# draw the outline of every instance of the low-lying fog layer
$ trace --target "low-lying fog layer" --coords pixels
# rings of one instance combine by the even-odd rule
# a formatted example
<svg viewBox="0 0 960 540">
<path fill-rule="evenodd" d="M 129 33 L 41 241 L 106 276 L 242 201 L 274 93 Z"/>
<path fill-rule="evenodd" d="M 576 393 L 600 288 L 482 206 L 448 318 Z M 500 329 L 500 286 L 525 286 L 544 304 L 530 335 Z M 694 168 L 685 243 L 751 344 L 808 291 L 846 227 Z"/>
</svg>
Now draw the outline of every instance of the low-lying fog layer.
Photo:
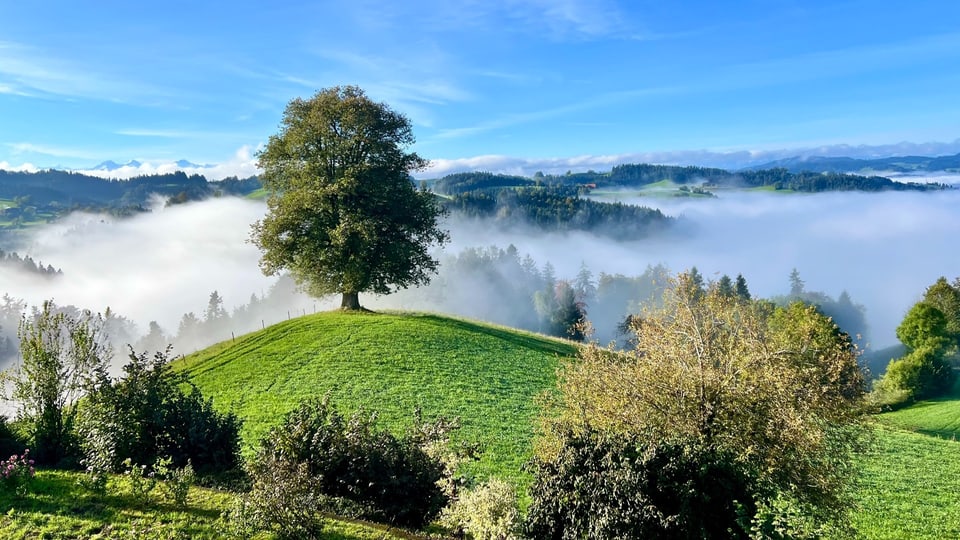
<svg viewBox="0 0 960 540">
<path fill-rule="evenodd" d="M 709 279 L 743 273 L 755 297 L 788 293 L 788 274 L 796 266 L 808 289 L 835 296 L 845 289 L 856 303 L 865 305 L 874 347 L 895 343 L 894 329 L 907 309 L 938 276 L 960 276 L 960 259 L 956 247 L 960 232 L 960 190 L 935 193 L 833 193 L 812 195 L 724 192 L 716 199 L 684 199 L 623 197 L 623 201 L 657 207 L 667 214 L 684 217 L 681 233 L 647 240 L 617 242 L 586 233 L 546 234 L 532 230 L 504 231 L 476 222 L 450 220 L 452 242 L 444 250 L 454 253 L 469 246 L 515 245 L 521 254 L 530 254 L 539 266 L 551 261 L 559 278 L 573 278 L 584 261 L 596 277 L 601 273 L 641 274 L 647 265 L 663 263 L 675 272 L 695 265 Z M 149 321 L 156 320 L 168 334 L 175 334 L 182 315 L 187 312 L 203 313 L 212 290 L 220 294 L 228 311 L 267 291 L 276 279 L 262 276 L 257 263 L 260 252 L 247 241 L 251 223 L 265 213 L 264 203 L 227 198 L 165 208 L 124 220 L 81 214 L 34 231 L 20 252 L 63 270 L 64 276 L 51 280 L 0 267 L 0 291 L 36 306 L 46 299 L 101 311 L 107 307 L 136 322 L 140 333 L 146 333 Z M 360 297 L 370 307 L 402 307 L 406 309 L 446 309 L 407 292 L 401 297 Z M 319 302 L 317 310 L 333 305 Z"/>
</svg>

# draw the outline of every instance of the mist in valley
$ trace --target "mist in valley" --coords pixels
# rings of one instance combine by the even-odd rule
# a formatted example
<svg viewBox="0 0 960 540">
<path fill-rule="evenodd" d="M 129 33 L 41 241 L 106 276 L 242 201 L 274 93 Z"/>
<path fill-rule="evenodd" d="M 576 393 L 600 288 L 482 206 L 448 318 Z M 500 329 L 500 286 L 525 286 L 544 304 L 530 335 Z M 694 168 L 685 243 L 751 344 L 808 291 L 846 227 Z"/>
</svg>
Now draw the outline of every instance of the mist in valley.
<svg viewBox="0 0 960 540">
<path fill-rule="evenodd" d="M 619 241 L 589 233 L 546 233 L 535 228 L 507 227 L 476 219 L 446 218 L 452 241 L 437 254 L 443 264 L 431 286 L 381 297 L 361 293 L 361 302 L 369 308 L 441 311 L 539 330 L 530 315 L 532 300 L 509 285 L 534 272 L 542 274 L 548 263 L 557 280 L 575 280 L 585 267 L 595 282 L 602 274 L 636 276 L 660 264 L 675 273 L 695 266 L 707 280 L 744 274 L 754 298 L 788 294 L 790 271 L 796 267 L 808 291 L 821 291 L 835 298 L 846 290 L 855 303 L 864 305 L 869 329 L 867 342 L 876 348 L 896 343 L 894 331 L 906 311 L 941 274 L 951 279 L 960 274 L 955 243 L 960 234 L 960 190 L 938 192 L 828 193 L 806 195 L 724 191 L 710 199 L 643 197 L 625 191 L 615 199 L 659 209 L 679 218 L 673 232 L 646 239 Z M 174 353 L 184 353 L 298 315 L 335 307 L 336 299 L 314 300 L 294 291 L 291 283 L 262 275 L 258 266 L 259 252 L 248 240 L 251 224 L 267 211 L 264 203 L 231 198 L 222 198 L 155 209 L 124 220 L 82 213 L 30 231 L 17 247 L 19 252 L 63 270 L 63 275 L 49 278 L 0 265 L 0 293 L 35 307 L 47 299 L 103 313 L 108 308 L 125 322 L 123 341 L 155 346 L 143 337 L 158 328 L 167 342 L 182 334 Z M 483 274 L 471 271 L 465 249 L 493 247 L 509 252 L 527 268 L 521 272 L 514 263 Z M 607 321 L 596 336 L 605 340 L 614 334 L 609 322 L 622 318 L 622 313 L 597 314 L 587 305 L 588 318 Z M 16 327 L 9 316 L 0 322 L 2 334 L 15 339 Z M 192 312 L 197 325 L 183 333 L 184 315 Z M 215 291 L 222 304 L 210 314 L 211 293 Z"/>
</svg>

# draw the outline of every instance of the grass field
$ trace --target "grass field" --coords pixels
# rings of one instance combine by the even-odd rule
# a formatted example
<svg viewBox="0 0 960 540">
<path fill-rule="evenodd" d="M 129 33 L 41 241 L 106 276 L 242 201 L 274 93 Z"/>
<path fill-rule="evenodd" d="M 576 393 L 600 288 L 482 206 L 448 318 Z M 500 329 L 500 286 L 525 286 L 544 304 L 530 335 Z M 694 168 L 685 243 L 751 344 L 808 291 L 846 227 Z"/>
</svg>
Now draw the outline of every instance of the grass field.
<svg viewBox="0 0 960 540">
<path fill-rule="evenodd" d="M 411 425 L 412 411 L 419 406 L 427 418 L 442 416 L 463 418 L 459 438 L 481 444 L 485 452 L 473 469 L 479 476 L 495 475 L 522 482 L 521 466 L 531 454 L 537 407 L 534 397 L 553 386 L 559 358 L 574 356 L 576 347 L 568 342 L 495 326 L 434 315 L 328 312 L 294 319 L 210 348 L 176 362 L 220 409 L 234 411 L 245 420 L 242 434 L 247 451 L 304 398 L 330 393 L 332 402 L 344 413 L 362 408 L 378 412 L 381 424 L 397 432 Z"/>
<path fill-rule="evenodd" d="M 878 539 L 931 539 L 960 538 L 960 443 L 893 428 L 878 426 L 872 450 L 864 457 L 861 484 L 854 495 L 860 507 L 853 515 L 854 523 L 863 538 Z"/>
<path fill-rule="evenodd" d="M 157 486 L 145 500 L 133 498 L 126 477 L 116 476 L 111 478 L 105 495 L 94 494 L 79 485 L 80 473 L 60 471 L 38 471 L 28 494 L 17 496 L 0 489 L 0 539 L 127 539 L 131 540 L 206 539 L 231 538 L 235 536 L 228 524 L 221 516 L 230 506 L 237 496 L 231 493 L 196 487 L 192 488 L 185 508 L 176 506 L 166 493 Z M 404 540 L 418 537 L 377 525 L 330 519 L 325 526 L 324 540 Z M 272 534 L 262 533 L 254 538 L 265 540 L 273 538 Z"/>
<path fill-rule="evenodd" d="M 949 395 L 936 399 L 917 402 L 909 407 L 879 415 L 882 422 L 891 426 L 923 434 L 955 441 L 960 439 L 960 381 Z"/>
<path fill-rule="evenodd" d="M 903 409 L 878 415 L 873 448 L 863 461 L 864 472 L 857 496 L 862 511 L 855 513 L 855 522 L 864 537 L 880 539 L 921 539 L 960 538 L 960 442 L 956 441 L 960 433 L 960 384 L 953 389 L 952 394 L 939 399 L 919 402 Z"/>
</svg>

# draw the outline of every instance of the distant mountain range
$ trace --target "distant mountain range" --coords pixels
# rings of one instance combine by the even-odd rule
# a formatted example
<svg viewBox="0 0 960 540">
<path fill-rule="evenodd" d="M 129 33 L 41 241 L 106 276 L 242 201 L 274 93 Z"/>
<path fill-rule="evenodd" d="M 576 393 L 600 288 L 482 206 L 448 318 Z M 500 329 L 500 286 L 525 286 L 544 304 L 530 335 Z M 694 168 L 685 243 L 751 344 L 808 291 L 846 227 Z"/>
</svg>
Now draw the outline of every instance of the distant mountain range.
<svg viewBox="0 0 960 540">
<path fill-rule="evenodd" d="M 855 173 L 860 174 L 897 173 L 951 173 L 960 174 L 960 153 L 955 155 L 941 156 L 909 156 L 863 159 L 844 157 L 821 157 L 817 156 L 803 157 L 794 157 L 777 160 L 754 166 L 748 167 L 742 170 L 760 170 L 782 168 L 794 173 L 805 172 Z"/>
<path fill-rule="evenodd" d="M 136 160 L 129 161 L 123 164 L 119 164 L 112 160 L 108 160 L 103 162 L 88 170 L 99 171 L 114 171 L 124 167 L 135 168 L 142 167 L 143 163 Z M 179 168 L 188 169 L 193 169 L 210 168 L 214 166 L 210 165 L 201 165 L 193 163 L 187 160 L 182 159 L 173 163 Z"/>
</svg>

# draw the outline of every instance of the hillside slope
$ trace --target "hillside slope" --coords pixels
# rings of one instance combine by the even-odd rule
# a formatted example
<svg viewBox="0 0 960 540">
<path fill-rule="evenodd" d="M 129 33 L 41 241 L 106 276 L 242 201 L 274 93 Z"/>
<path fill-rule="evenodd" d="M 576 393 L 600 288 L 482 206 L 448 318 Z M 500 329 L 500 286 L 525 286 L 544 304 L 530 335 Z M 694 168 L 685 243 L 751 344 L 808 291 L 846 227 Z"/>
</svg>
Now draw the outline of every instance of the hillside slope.
<svg viewBox="0 0 960 540">
<path fill-rule="evenodd" d="M 862 535 L 867 538 L 886 539 L 908 538 L 919 539 L 960 538 L 960 456 L 960 387 L 958 383 L 949 395 L 934 400 L 922 401 L 902 409 L 877 415 L 878 428 L 874 431 L 874 445 L 865 456 L 860 488 L 856 497 L 861 509 L 855 513 L 855 521 Z"/>
<path fill-rule="evenodd" d="M 183 369 L 220 410 L 233 410 L 245 421 L 242 434 L 247 451 L 302 399 L 328 393 L 342 412 L 362 408 L 379 412 L 382 425 L 399 432 L 411 424 L 412 411 L 419 406 L 427 419 L 440 415 L 463 418 L 460 438 L 481 443 L 485 452 L 476 467 L 477 474 L 516 478 L 524 461 L 529 457 L 537 410 L 535 396 L 554 385 L 555 370 L 561 358 L 575 356 L 575 346 L 569 342 L 489 325 L 435 315 L 327 312 L 294 319 L 203 350 L 176 362 L 176 368 Z"/>
</svg>

